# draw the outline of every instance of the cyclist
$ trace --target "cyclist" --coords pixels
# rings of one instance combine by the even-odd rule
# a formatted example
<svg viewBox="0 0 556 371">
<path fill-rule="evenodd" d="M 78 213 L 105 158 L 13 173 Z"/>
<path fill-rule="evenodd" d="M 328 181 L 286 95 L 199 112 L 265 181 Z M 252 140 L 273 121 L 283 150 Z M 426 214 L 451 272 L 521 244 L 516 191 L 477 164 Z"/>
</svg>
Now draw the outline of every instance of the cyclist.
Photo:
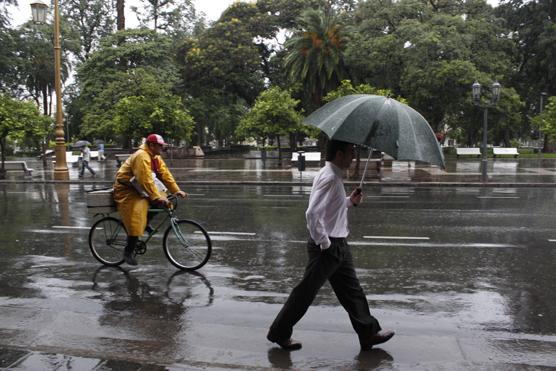
<svg viewBox="0 0 556 371">
<path fill-rule="evenodd" d="M 139 237 L 143 235 L 148 222 L 147 216 L 149 205 L 162 206 L 168 206 L 170 202 L 167 198 L 164 188 L 159 189 L 158 185 L 162 182 L 169 192 L 181 197 L 187 197 L 186 193 L 180 189 L 161 156 L 161 152 L 166 144 L 161 136 L 157 134 L 150 134 L 143 145 L 124 162 L 117 172 L 114 187 L 114 199 L 128 235 L 124 255 L 125 262 L 131 265 L 138 265 L 133 253 Z"/>
</svg>

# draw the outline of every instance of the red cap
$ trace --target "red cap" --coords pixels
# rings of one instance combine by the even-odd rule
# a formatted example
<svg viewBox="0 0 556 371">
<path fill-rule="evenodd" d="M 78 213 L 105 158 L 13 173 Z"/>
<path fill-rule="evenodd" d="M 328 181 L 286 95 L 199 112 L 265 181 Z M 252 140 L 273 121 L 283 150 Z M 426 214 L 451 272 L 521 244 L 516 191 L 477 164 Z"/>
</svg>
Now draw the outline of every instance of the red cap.
<svg viewBox="0 0 556 371">
<path fill-rule="evenodd" d="M 156 143 L 160 145 L 164 145 L 166 144 L 161 136 L 157 134 L 151 134 L 146 138 L 146 142 L 149 143 Z"/>
</svg>

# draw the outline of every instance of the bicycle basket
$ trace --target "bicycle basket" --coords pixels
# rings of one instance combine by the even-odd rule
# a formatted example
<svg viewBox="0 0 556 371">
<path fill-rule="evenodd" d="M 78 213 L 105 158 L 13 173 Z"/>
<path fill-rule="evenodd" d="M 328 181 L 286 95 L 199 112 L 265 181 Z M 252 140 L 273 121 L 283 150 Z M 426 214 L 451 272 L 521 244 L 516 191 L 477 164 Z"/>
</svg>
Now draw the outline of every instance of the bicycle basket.
<svg viewBox="0 0 556 371">
<path fill-rule="evenodd" d="M 116 211 L 116 205 L 113 198 L 113 187 L 108 189 L 96 190 L 86 192 L 86 200 L 88 211 L 96 214 L 99 213 L 110 213 Z"/>
</svg>

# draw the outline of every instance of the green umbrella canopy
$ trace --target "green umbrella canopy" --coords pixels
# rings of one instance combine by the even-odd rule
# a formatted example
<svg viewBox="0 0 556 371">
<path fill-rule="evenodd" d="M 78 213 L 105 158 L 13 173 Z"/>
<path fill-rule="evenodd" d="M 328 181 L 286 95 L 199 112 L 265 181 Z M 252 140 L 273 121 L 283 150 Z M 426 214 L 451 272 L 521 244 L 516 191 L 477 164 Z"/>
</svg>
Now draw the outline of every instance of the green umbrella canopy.
<svg viewBox="0 0 556 371">
<path fill-rule="evenodd" d="M 338 98 L 315 111 L 304 120 L 306 124 L 313 125 L 325 132 L 330 139 L 339 140 L 369 147 L 386 153 L 398 160 L 409 160 L 429 163 L 444 168 L 444 157 L 433 130 L 423 116 L 412 108 L 391 98 L 382 96 L 362 94 L 358 95 L 350 95 Z"/>
</svg>

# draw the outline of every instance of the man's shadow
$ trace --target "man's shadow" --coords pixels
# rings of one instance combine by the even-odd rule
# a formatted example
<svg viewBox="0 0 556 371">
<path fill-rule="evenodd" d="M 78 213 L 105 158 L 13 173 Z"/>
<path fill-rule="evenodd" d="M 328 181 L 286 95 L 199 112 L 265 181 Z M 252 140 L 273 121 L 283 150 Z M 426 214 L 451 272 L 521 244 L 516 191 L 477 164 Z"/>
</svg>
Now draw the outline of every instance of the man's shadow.
<svg viewBox="0 0 556 371">
<path fill-rule="evenodd" d="M 384 367 L 393 361 L 393 357 L 386 351 L 380 348 L 376 348 L 369 351 L 362 351 L 356 356 L 354 364 L 349 367 L 358 370 L 371 370 L 380 366 Z M 289 369 L 293 367 L 293 364 L 291 358 L 291 352 L 277 347 L 273 347 L 268 350 L 268 359 L 273 367 L 281 369 Z"/>
<path fill-rule="evenodd" d="M 355 359 L 356 361 L 356 370 L 371 370 L 380 366 L 383 367 L 393 362 L 393 357 L 386 351 L 380 348 L 376 348 L 366 351 L 361 351 Z"/>
<path fill-rule="evenodd" d="M 288 369 L 292 367 L 291 352 L 278 347 L 273 347 L 268 350 L 268 359 L 272 366 L 279 369 Z"/>
</svg>

